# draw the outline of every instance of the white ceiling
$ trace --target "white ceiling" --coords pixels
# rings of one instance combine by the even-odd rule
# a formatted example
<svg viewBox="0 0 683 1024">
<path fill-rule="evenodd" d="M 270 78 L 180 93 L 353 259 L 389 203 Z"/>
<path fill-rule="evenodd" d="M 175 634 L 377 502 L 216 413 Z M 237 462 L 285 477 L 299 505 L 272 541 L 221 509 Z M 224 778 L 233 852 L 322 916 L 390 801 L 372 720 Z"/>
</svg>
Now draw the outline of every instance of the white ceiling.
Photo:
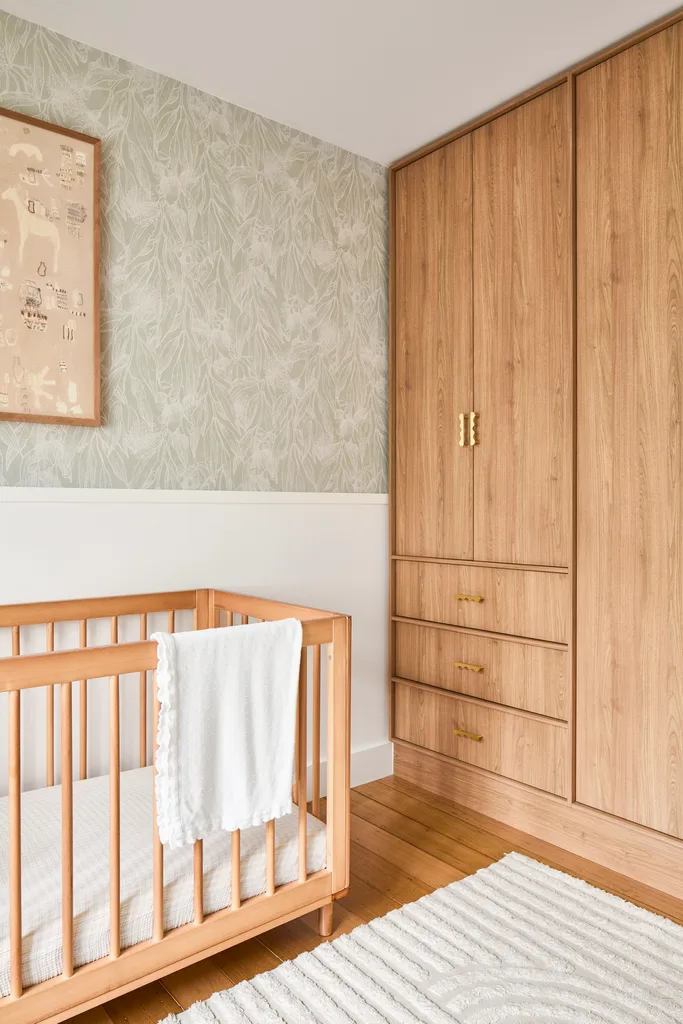
<svg viewBox="0 0 683 1024">
<path fill-rule="evenodd" d="M 99 48 L 198 87 L 220 97 L 385 164 L 672 9 L 672 0 L 259 0 L 0 0 L 4 9 Z"/>
</svg>

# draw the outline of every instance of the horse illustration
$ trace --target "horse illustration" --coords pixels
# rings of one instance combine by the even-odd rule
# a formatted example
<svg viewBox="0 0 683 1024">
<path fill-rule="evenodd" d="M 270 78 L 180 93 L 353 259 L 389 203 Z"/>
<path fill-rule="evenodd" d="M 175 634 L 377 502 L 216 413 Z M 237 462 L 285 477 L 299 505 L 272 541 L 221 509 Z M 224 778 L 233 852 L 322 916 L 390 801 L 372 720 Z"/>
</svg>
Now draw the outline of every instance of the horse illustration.
<svg viewBox="0 0 683 1024">
<path fill-rule="evenodd" d="M 20 233 L 19 260 L 22 264 L 25 244 L 30 235 L 47 238 L 53 245 L 53 273 L 58 271 L 58 256 L 61 242 L 58 230 L 55 224 L 46 218 L 30 212 L 16 187 L 10 187 L 1 194 L 0 198 L 13 202 L 17 213 Z"/>
<path fill-rule="evenodd" d="M 13 157 L 21 153 L 30 158 L 34 158 L 41 163 L 43 159 L 42 153 L 38 146 L 30 143 L 22 142 L 13 144 L 9 148 L 9 155 Z"/>
</svg>

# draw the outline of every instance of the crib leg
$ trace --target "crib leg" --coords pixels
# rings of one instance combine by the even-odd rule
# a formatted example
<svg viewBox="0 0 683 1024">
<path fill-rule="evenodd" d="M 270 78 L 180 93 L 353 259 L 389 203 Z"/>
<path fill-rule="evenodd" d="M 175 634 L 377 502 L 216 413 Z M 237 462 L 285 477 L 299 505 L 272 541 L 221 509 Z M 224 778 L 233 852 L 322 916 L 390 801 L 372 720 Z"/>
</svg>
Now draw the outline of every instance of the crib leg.
<svg viewBox="0 0 683 1024">
<path fill-rule="evenodd" d="M 318 931 L 320 936 L 325 937 L 329 936 L 332 932 L 334 927 L 333 921 L 334 913 L 334 904 L 331 902 L 318 909 Z"/>
</svg>

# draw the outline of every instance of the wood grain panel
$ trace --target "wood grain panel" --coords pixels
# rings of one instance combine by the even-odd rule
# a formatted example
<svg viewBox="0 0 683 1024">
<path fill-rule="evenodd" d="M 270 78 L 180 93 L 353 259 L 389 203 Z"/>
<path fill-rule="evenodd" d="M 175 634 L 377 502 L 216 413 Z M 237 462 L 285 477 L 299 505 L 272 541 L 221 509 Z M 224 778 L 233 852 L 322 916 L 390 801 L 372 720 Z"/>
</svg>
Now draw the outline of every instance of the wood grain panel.
<svg viewBox="0 0 683 1024">
<path fill-rule="evenodd" d="M 567 643 L 569 608 L 569 576 L 565 573 L 541 572 L 428 562 L 398 561 L 396 565 L 396 613 L 400 616 L 427 620 L 562 643 Z M 483 599 L 479 601 L 462 599 L 455 595 L 466 595 Z"/>
<path fill-rule="evenodd" d="M 396 682 L 395 687 L 395 737 L 558 795 L 565 795 L 567 778 L 565 761 L 567 744 L 567 730 L 565 725 L 489 705 L 483 705 L 423 687 Z M 479 741 L 455 734 L 455 728 L 483 738 Z"/>
<path fill-rule="evenodd" d="M 577 81 L 578 295 L 578 543 L 577 694 L 577 800 L 677 837 L 683 837 L 683 510 L 681 425 L 683 412 L 683 26 L 678 23 L 580 76 Z"/>
<path fill-rule="evenodd" d="M 459 413 L 470 412 L 472 397 L 472 190 L 471 141 L 468 136 L 402 170 L 395 179 L 396 199 L 395 272 L 396 276 L 395 365 L 394 375 L 396 448 L 394 453 L 395 493 L 395 553 L 467 558 L 472 556 L 472 449 L 459 446 Z"/>
<path fill-rule="evenodd" d="M 479 442 L 474 450 L 474 558 L 481 560 L 567 567 L 569 554 L 571 323 L 570 269 L 571 265 L 570 159 L 567 87 L 564 83 L 479 128 L 473 135 L 474 301 L 474 406 L 479 418 Z"/>
<path fill-rule="evenodd" d="M 507 641 L 448 629 L 396 622 L 396 676 L 560 719 L 566 719 L 567 677 L 567 652 L 526 643 Z"/>
</svg>

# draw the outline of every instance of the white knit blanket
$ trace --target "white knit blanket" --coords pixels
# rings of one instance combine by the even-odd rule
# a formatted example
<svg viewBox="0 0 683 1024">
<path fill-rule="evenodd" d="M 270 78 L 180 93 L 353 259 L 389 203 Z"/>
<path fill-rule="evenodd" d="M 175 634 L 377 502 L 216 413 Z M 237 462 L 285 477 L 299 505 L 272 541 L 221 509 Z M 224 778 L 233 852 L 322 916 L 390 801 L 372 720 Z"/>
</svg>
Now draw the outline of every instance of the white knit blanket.
<svg viewBox="0 0 683 1024">
<path fill-rule="evenodd" d="M 193 842 L 214 832 L 249 828 L 290 813 L 295 740 L 298 681 L 303 626 L 296 618 L 273 622 L 172 634 L 156 632 L 152 638 L 158 642 L 157 686 L 161 706 L 158 733 L 156 796 L 160 841 L 171 848 Z"/>
</svg>

